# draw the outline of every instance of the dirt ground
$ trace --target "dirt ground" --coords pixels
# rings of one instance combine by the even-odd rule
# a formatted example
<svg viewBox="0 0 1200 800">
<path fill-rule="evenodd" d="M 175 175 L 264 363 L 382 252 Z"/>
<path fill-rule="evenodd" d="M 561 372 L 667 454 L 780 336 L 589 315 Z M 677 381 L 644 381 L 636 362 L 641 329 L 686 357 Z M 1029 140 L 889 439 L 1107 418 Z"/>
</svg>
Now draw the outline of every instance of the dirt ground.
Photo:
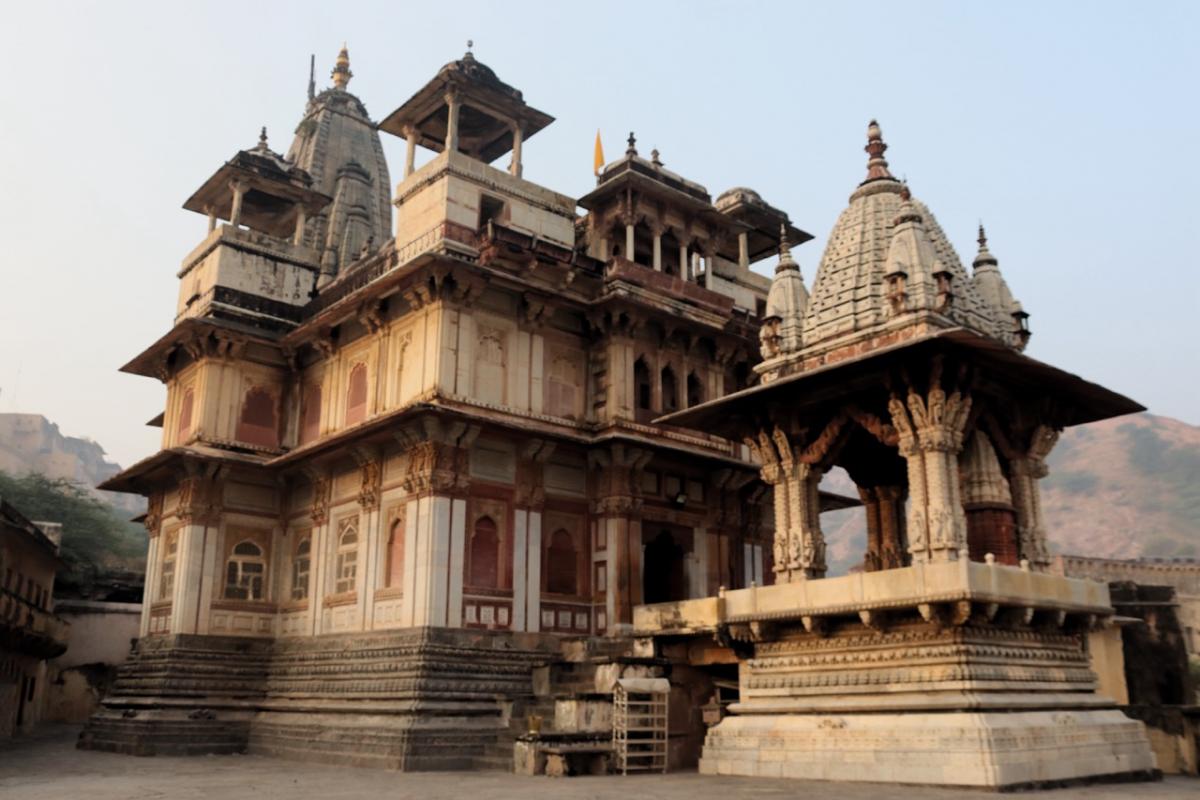
<svg viewBox="0 0 1200 800">
<path fill-rule="evenodd" d="M 539 796 L 556 800 L 595 800 L 635 796 L 640 800 L 769 800 L 800 797 L 806 800 L 880 800 L 982 798 L 992 795 L 986 792 L 870 784 L 851 784 L 702 776 L 694 773 L 628 777 L 530 778 L 498 772 L 472 773 L 405 773 L 312 764 L 255 756 L 157 757 L 143 758 L 75 750 L 76 728 L 52 725 L 30 738 L 0 744 L 0 799 L 9 800 L 204 800 L 346 800 L 362 798 L 397 800 L 527 800 Z M 1037 793 L 1048 800 L 1091 800 L 1200 798 L 1200 780 L 1172 777 L 1160 783 L 1093 785 Z"/>
</svg>

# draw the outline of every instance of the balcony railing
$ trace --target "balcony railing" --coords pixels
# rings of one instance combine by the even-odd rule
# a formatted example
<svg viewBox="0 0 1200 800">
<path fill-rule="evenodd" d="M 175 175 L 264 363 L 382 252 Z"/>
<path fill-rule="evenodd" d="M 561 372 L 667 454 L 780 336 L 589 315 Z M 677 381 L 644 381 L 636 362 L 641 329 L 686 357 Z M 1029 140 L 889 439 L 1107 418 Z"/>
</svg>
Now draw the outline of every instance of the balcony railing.
<svg viewBox="0 0 1200 800">
<path fill-rule="evenodd" d="M 0 649 L 9 649 L 42 658 L 52 658 L 65 652 L 69 624 L 49 611 L 36 607 L 27 599 L 9 590 L 0 590 Z"/>
</svg>

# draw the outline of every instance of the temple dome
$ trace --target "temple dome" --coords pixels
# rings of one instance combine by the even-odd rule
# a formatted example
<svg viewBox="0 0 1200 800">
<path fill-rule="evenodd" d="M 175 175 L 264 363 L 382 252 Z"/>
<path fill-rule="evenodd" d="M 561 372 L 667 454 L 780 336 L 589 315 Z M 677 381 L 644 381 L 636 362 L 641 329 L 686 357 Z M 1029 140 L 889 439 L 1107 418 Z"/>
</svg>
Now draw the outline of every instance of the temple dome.
<svg viewBox="0 0 1200 800">
<path fill-rule="evenodd" d="M 850 197 L 849 204 L 836 221 L 814 279 L 804 325 L 803 338 L 806 349 L 837 339 L 847 338 L 885 324 L 891 318 L 884 280 L 893 231 L 904 204 L 905 185 L 890 174 L 882 154 L 887 149 L 877 123 L 871 121 L 867 151 L 870 155 L 868 176 Z M 955 251 L 931 211 L 916 198 L 911 198 L 912 211 L 919 215 L 938 267 L 950 275 L 954 299 L 942 313 L 953 322 L 997 338 L 1006 339 L 1007 326 L 1002 328 L 989 305 L 981 298 Z"/>
</svg>

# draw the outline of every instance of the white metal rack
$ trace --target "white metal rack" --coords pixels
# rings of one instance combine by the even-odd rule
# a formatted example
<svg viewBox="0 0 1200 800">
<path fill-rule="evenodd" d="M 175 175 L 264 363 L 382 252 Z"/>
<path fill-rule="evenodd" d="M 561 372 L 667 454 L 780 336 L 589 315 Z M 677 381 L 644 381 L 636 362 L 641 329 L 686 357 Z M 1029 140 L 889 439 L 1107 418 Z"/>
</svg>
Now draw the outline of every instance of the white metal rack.
<svg viewBox="0 0 1200 800">
<path fill-rule="evenodd" d="M 619 680 L 614 690 L 613 743 L 617 769 L 623 776 L 633 772 L 667 772 L 669 682 L 662 678 L 633 678 Z"/>
</svg>

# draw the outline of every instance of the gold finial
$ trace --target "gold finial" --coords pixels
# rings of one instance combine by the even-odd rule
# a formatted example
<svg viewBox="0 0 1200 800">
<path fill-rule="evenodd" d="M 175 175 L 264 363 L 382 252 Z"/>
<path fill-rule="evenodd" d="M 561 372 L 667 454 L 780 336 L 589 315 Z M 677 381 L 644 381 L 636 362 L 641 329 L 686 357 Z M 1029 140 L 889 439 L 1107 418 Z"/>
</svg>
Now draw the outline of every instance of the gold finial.
<svg viewBox="0 0 1200 800">
<path fill-rule="evenodd" d="M 347 46 L 343 42 L 343 46 L 336 59 L 335 66 L 330 74 L 336 89 L 345 90 L 353 74 L 350 69 L 350 64 Z"/>
</svg>

